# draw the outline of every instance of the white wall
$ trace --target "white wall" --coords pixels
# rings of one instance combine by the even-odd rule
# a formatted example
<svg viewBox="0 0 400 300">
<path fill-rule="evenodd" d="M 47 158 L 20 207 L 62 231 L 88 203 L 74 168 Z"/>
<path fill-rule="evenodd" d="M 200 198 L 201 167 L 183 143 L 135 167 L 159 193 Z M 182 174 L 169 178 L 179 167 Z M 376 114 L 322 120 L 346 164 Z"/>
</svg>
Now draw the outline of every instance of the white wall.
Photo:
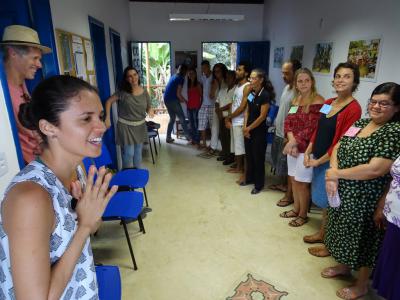
<svg viewBox="0 0 400 300">
<path fill-rule="evenodd" d="M 19 166 L 13 137 L 11 127 L 8 116 L 7 108 L 5 102 L 2 86 L 0 82 L 0 136 L 1 134 L 0 143 L 0 152 L 5 153 L 6 163 L 7 163 L 8 171 L 5 175 L 0 177 L 0 198 L 2 198 L 6 187 L 19 170 Z"/>
<path fill-rule="evenodd" d="M 60 29 L 81 35 L 90 39 L 90 32 L 88 18 L 89 15 L 104 23 L 105 27 L 105 35 L 108 66 L 110 81 L 111 92 L 115 90 L 109 31 L 110 27 L 120 33 L 121 37 L 122 54 L 127 53 L 126 47 L 131 35 L 130 30 L 129 0 L 87 0 L 83 1 L 79 0 L 50 0 L 51 11 L 52 15 L 54 28 Z M 127 66 L 127 60 L 123 56 L 123 65 Z"/>
<path fill-rule="evenodd" d="M 279 95 L 283 87 L 280 73 L 280 69 L 273 68 L 273 50 L 275 46 L 285 46 L 285 55 L 288 59 L 291 46 L 304 44 L 304 54 L 303 63 L 305 67 L 311 68 L 315 44 L 321 41 L 334 41 L 334 47 L 331 74 L 327 76 L 316 76 L 318 91 L 326 98 L 334 95 L 331 85 L 334 67 L 340 62 L 346 61 L 349 41 L 359 39 L 375 37 L 382 37 L 381 54 L 376 82 L 362 81 L 355 96 L 360 101 L 364 110 L 372 91 L 378 84 L 388 81 L 394 81 L 400 84 L 400 60 L 398 55 L 400 47 L 400 20 L 398 16 L 400 9 L 400 1 L 390 0 L 341 0 L 331 1 L 309 0 L 266 0 L 265 7 L 264 37 L 271 40 L 270 77 Z"/>
<path fill-rule="evenodd" d="M 154 3 L 132 2 L 130 4 L 131 27 L 133 40 L 142 41 L 171 41 L 172 61 L 174 61 L 174 52 L 177 50 L 197 50 L 199 63 L 201 59 L 201 42 L 206 41 L 257 41 L 262 40 L 263 24 L 263 5 L 237 4 L 215 4 L 173 3 Z M 246 17 L 244 21 L 234 22 L 205 21 L 177 22 L 169 22 L 169 13 L 208 13 L 212 14 L 242 14 Z"/>
</svg>

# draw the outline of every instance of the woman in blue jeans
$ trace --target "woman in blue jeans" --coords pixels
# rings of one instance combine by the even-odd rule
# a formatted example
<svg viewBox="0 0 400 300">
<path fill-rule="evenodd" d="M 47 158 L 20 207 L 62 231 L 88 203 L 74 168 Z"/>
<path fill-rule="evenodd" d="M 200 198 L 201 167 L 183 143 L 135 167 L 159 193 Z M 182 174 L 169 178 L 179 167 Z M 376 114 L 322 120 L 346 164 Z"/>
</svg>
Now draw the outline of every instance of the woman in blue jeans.
<svg viewBox="0 0 400 300">
<path fill-rule="evenodd" d="M 111 125 L 110 118 L 110 113 L 111 107 L 114 102 L 118 102 L 118 115 L 116 144 L 122 146 L 123 152 L 122 158 L 123 162 L 123 168 L 140 168 L 142 160 L 142 152 L 143 144 L 148 138 L 147 128 L 145 118 L 147 112 L 152 118 L 153 114 L 149 94 L 141 85 L 138 71 L 132 67 L 128 67 L 124 70 L 123 79 L 117 92 L 106 101 L 106 116 L 105 123 L 108 129 Z"/>
<path fill-rule="evenodd" d="M 202 100 L 202 86 L 197 79 L 197 74 L 196 69 L 193 68 L 188 71 L 188 99 L 187 106 L 188 116 L 190 124 L 191 130 L 192 144 L 199 144 L 200 140 L 200 135 L 198 129 L 198 113 L 201 106 Z"/>
</svg>

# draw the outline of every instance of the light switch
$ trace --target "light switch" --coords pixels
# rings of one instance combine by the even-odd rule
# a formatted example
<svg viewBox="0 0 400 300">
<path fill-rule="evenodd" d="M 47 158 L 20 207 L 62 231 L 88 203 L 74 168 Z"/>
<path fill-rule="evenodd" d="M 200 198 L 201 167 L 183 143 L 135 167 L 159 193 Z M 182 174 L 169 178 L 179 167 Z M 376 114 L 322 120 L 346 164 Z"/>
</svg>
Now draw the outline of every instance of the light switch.
<svg viewBox="0 0 400 300">
<path fill-rule="evenodd" d="M 8 171 L 8 166 L 5 153 L 4 152 L 0 152 L 0 177 L 4 176 Z"/>
</svg>

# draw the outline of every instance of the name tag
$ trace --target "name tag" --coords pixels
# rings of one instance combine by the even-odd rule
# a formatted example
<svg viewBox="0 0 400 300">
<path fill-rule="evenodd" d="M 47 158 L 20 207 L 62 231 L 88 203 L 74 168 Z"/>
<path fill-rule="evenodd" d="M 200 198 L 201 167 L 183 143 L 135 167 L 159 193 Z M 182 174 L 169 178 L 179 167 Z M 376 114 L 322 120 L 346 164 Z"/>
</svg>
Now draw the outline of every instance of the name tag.
<svg viewBox="0 0 400 300">
<path fill-rule="evenodd" d="M 288 114 L 295 114 L 298 110 L 299 107 L 297 106 L 291 106 L 290 110 L 289 110 Z"/>
<path fill-rule="evenodd" d="M 248 101 L 251 102 L 254 100 L 255 96 L 253 93 L 250 93 L 247 98 Z"/>
<path fill-rule="evenodd" d="M 332 106 L 328 104 L 324 104 L 321 108 L 319 112 L 320 112 L 327 115 L 332 110 Z"/>
<path fill-rule="evenodd" d="M 347 132 L 343 135 L 349 137 L 354 137 L 358 134 L 361 129 L 361 128 L 356 127 L 352 126 L 346 131 Z"/>
</svg>

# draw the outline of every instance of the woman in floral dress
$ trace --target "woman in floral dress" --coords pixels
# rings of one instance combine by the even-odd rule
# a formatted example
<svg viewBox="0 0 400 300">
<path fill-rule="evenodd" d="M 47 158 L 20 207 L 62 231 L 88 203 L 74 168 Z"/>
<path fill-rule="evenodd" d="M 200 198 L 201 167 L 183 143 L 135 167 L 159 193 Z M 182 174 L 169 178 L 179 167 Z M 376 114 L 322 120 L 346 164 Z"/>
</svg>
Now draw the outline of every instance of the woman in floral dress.
<svg viewBox="0 0 400 300">
<path fill-rule="evenodd" d="M 366 294 L 368 290 L 368 282 L 370 271 L 373 267 L 382 241 L 383 231 L 375 225 L 373 217 L 377 204 L 390 180 L 389 170 L 394 161 L 400 154 L 400 108 L 399 85 L 392 83 L 384 83 L 375 88 L 368 104 L 368 111 L 370 118 L 357 121 L 345 134 L 335 148 L 330 162 L 331 167 L 326 174 L 326 185 L 328 197 L 339 197 L 341 202 L 339 207 L 328 209 L 328 222 L 325 243 L 331 255 L 340 263 L 336 266 L 327 268 L 322 271 L 321 275 L 326 278 L 331 278 L 341 275 L 349 275 L 352 270 L 358 270 L 358 278 L 354 285 L 338 290 L 337 296 L 344 299 L 356 299 Z"/>
</svg>

